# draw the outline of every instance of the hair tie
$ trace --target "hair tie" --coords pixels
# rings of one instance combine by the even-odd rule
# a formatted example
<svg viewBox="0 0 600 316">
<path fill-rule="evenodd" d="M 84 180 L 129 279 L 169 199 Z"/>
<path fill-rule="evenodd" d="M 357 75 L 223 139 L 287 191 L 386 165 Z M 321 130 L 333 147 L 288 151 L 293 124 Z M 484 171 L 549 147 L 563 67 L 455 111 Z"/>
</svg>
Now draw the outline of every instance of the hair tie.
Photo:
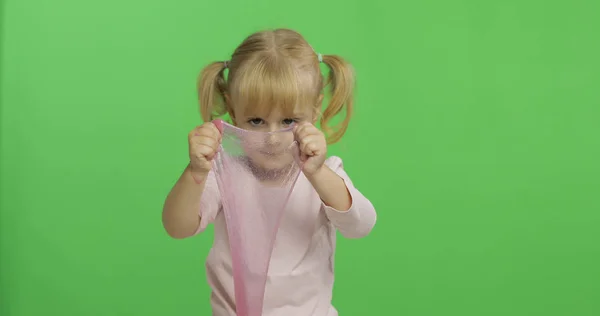
<svg viewBox="0 0 600 316">
<path fill-rule="evenodd" d="M 229 61 L 224 61 L 223 64 L 224 64 L 224 68 L 227 69 L 228 67 Z"/>
<path fill-rule="evenodd" d="M 319 63 L 322 63 L 323 61 L 323 57 L 321 53 L 318 53 L 317 55 Z"/>
</svg>

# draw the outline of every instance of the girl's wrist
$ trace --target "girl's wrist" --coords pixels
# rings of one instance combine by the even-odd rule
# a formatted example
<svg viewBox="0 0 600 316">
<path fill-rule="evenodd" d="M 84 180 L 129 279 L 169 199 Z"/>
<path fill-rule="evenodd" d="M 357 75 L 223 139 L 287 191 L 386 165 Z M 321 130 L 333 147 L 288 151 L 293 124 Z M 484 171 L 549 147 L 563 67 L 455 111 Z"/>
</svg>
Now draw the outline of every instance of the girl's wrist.
<svg viewBox="0 0 600 316">
<path fill-rule="evenodd" d="M 188 168 L 188 172 L 193 181 L 197 184 L 201 184 L 205 181 L 208 176 L 208 172 L 195 170 L 191 166 Z"/>
<path fill-rule="evenodd" d="M 316 170 L 311 173 L 307 174 L 305 173 L 306 178 L 312 183 L 315 182 L 319 182 L 319 179 L 322 179 L 324 174 L 326 173 L 327 166 L 324 164 Z"/>
</svg>

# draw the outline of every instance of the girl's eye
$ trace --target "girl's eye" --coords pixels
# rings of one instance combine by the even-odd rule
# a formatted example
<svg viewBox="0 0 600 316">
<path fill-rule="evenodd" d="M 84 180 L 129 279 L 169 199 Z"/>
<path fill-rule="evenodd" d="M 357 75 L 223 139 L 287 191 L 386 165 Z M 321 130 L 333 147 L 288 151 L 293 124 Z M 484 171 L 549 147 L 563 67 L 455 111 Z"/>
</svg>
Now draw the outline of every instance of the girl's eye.
<svg viewBox="0 0 600 316">
<path fill-rule="evenodd" d="M 251 125 L 256 126 L 258 126 L 264 123 L 264 120 L 259 118 L 253 118 L 248 121 Z"/>
<path fill-rule="evenodd" d="M 297 121 L 294 119 L 284 119 L 283 122 L 284 125 L 291 125 L 295 123 Z"/>
</svg>

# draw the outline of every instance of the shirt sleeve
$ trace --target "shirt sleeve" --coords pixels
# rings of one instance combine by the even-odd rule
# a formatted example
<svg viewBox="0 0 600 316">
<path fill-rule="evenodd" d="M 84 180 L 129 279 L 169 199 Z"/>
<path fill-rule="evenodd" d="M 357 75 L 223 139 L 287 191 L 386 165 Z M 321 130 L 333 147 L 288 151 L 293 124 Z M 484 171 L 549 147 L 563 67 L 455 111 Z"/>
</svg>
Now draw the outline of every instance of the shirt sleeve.
<svg viewBox="0 0 600 316">
<path fill-rule="evenodd" d="M 374 207 L 370 201 L 358 190 L 354 186 L 348 175 L 344 170 L 342 160 L 338 157 L 332 156 L 324 163 L 344 180 L 347 189 L 350 194 L 352 200 L 350 209 L 346 211 L 337 210 L 322 203 L 322 207 L 333 226 L 337 228 L 344 237 L 349 238 L 361 238 L 367 236 L 373 228 L 376 222 L 376 212 Z"/>
<path fill-rule="evenodd" d="M 200 223 L 195 233 L 195 235 L 200 233 L 204 231 L 208 225 L 212 223 L 215 219 L 222 208 L 221 198 L 217 183 L 216 176 L 212 170 L 208 175 L 203 193 L 201 199 L 199 213 L 200 219 Z"/>
</svg>

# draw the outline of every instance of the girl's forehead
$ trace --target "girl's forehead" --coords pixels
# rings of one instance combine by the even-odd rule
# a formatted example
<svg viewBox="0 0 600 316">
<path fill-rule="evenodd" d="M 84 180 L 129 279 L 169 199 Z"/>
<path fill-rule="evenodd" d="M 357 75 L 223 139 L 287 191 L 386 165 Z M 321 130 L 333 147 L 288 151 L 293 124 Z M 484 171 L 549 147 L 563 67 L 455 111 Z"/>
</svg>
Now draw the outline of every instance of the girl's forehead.
<svg viewBox="0 0 600 316">
<path fill-rule="evenodd" d="M 292 61 L 284 59 L 267 59 L 254 60 L 243 65 L 231 75 L 228 87 L 232 109 L 238 116 L 252 116 L 264 118 L 275 112 L 280 112 L 280 116 L 292 117 L 309 112 L 316 106 L 320 91 L 320 73 L 313 69 L 301 69 Z"/>
</svg>

